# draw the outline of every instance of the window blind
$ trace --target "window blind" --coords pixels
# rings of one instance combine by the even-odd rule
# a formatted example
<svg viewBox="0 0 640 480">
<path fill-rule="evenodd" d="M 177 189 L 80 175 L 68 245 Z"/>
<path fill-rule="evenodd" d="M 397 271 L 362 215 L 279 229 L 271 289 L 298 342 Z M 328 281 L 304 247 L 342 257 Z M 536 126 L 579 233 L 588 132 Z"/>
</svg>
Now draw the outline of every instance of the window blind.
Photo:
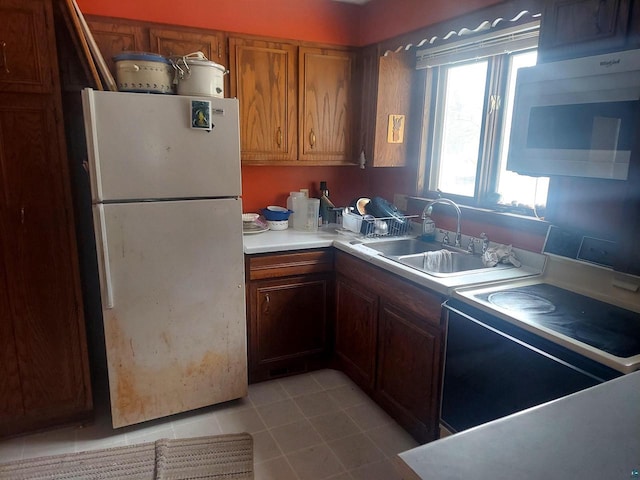
<svg viewBox="0 0 640 480">
<path fill-rule="evenodd" d="M 466 39 L 437 46 L 433 46 L 418 50 L 416 68 L 423 69 L 493 56 L 520 51 L 536 47 L 538 43 L 539 21 L 507 28 L 496 31 L 474 36 Z"/>
</svg>

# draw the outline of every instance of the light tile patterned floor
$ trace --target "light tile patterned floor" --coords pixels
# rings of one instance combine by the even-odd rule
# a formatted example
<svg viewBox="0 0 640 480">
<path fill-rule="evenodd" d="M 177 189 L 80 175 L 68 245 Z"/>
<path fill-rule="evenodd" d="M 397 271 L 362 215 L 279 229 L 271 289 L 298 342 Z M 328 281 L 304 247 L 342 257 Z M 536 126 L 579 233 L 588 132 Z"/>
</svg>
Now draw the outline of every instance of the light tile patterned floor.
<svg viewBox="0 0 640 480">
<path fill-rule="evenodd" d="M 252 385 L 246 398 L 113 431 L 108 413 L 98 414 L 95 423 L 83 427 L 69 427 L 12 439 L 0 442 L 0 462 L 26 458 L 149 442 L 162 438 L 180 438 L 248 431 L 254 437 L 255 480 L 390 480 L 401 479 L 401 475 L 396 471 L 392 459 L 400 452 L 418 446 L 414 439 L 397 424 L 342 373 L 334 370 L 322 370 L 306 374 Z"/>
</svg>

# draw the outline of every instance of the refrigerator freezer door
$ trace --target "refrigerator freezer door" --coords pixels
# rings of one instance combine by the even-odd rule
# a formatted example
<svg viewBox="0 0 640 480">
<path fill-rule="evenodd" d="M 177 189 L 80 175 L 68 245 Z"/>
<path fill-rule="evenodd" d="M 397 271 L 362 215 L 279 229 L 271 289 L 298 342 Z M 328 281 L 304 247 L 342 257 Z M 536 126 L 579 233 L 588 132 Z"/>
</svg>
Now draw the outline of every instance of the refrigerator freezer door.
<svg viewBox="0 0 640 480">
<path fill-rule="evenodd" d="M 104 326 L 113 426 L 120 427 L 245 396 L 247 392 L 245 300 L 241 216 L 241 199 L 218 199 L 111 204 L 94 206 L 95 221 L 103 226 L 104 241 L 98 239 L 99 259 L 108 259 L 108 269 L 101 268 L 101 283 L 104 288 L 104 276 L 109 275 L 113 307 L 103 306 Z"/>
<path fill-rule="evenodd" d="M 238 103 L 237 99 L 227 99 L 98 91 L 86 89 L 82 93 L 91 178 L 92 197 L 94 202 L 125 200 L 241 196 Z M 213 125 L 210 131 L 191 128 L 192 100 L 211 102 L 211 120 Z"/>
</svg>

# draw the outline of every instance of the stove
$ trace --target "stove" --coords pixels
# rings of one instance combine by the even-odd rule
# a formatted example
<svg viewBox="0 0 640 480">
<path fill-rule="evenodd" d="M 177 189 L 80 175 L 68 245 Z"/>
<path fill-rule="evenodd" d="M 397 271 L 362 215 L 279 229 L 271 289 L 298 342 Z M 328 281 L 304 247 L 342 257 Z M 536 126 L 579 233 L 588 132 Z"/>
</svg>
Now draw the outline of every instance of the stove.
<svg viewBox="0 0 640 480">
<path fill-rule="evenodd" d="M 519 281 L 460 290 L 454 293 L 454 297 L 526 330 L 623 373 L 628 373 L 640 369 L 640 304 L 634 309 L 633 297 L 628 290 L 621 291 L 619 295 L 611 295 L 616 290 L 603 288 L 612 282 L 616 274 L 594 266 L 550 258 L 544 275 Z"/>
</svg>

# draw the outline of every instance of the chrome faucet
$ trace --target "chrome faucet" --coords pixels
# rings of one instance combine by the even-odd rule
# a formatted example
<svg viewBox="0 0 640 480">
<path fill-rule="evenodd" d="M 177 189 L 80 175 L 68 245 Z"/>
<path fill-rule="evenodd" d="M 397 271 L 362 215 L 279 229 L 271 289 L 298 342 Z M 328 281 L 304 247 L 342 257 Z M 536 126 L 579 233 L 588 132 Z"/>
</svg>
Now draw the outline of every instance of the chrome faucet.
<svg viewBox="0 0 640 480">
<path fill-rule="evenodd" d="M 457 217 L 457 221 L 456 234 L 454 244 L 455 247 L 461 247 L 461 211 L 459 207 L 456 203 L 449 199 L 445 198 L 439 198 L 432 201 L 427 204 L 424 209 L 421 217 L 423 221 L 423 231 L 425 225 L 431 214 L 433 205 L 438 204 L 444 204 L 452 206 L 456 211 Z"/>
</svg>

